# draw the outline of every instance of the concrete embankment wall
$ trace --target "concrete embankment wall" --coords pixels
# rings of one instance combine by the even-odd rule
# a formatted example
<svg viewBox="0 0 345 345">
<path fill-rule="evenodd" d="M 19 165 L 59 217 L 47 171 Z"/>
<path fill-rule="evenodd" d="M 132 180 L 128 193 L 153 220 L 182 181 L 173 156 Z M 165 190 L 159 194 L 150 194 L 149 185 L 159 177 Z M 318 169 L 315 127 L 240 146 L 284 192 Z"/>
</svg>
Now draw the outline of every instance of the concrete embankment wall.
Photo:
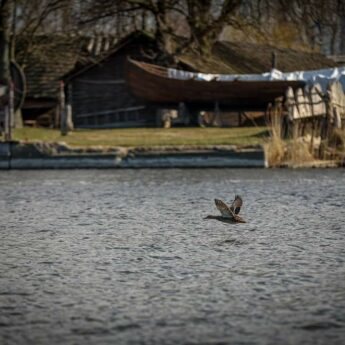
<svg viewBox="0 0 345 345">
<path fill-rule="evenodd" d="M 215 167 L 250 168 L 265 167 L 265 159 L 263 150 L 261 148 L 239 149 L 232 147 L 174 148 L 115 148 L 112 150 L 91 150 L 82 152 L 81 150 L 69 149 L 65 146 L 57 150 L 56 145 L 44 144 L 24 144 L 15 142 L 7 143 L 2 142 L 0 145 L 0 169 L 76 169 L 93 168 L 97 169 L 108 168 L 202 168 Z"/>
<path fill-rule="evenodd" d="M 0 143 L 0 169 L 9 169 L 10 157 L 10 143 L 3 142 L 5 143 Z"/>
</svg>

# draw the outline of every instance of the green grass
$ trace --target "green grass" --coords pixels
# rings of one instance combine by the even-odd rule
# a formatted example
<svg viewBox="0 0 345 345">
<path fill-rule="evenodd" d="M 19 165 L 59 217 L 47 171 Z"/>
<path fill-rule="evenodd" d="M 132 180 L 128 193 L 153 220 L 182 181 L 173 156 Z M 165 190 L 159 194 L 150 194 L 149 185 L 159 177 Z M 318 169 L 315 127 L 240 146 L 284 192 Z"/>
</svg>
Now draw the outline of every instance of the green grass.
<svg viewBox="0 0 345 345">
<path fill-rule="evenodd" d="M 262 144 L 267 134 L 267 127 L 261 127 L 218 128 L 173 128 L 169 129 L 155 128 L 108 129 L 98 130 L 77 130 L 70 133 L 66 136 L 61 136 L 60 131 L 55 129 L 37 128 L 26 127 L 21 129 L 14 130 L 13 135 L 13 140 L 18 140 L 31 142 L 36 141 L 55 142 L 62 141 L 72 146 L 153 146 L 186 145 L 238 145 L 242 146 Z"/>
</svg>

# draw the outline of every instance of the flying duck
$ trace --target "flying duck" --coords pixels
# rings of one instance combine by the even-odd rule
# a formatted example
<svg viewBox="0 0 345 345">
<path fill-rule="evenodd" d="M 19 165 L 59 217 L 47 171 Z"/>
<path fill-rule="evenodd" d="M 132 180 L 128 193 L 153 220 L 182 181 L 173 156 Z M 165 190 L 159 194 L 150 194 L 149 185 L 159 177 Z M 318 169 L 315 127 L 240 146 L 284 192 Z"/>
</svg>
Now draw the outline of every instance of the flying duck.
<svg viewBox="0 0 345 345">
<path fill-rule="evenodd" d="M 215 199 L 215 204 L 217 208 L 220 212 L 222 216 L 209 215 L 203 219 L 213 219 L 221 221 L 227 223 L 246 223 L 246 221 L 238 215 L 240 211 L 241 207 L 243 203 L 242 198 L 238 195 L 236 195 L 235 198 L 230 207 L 227 205 L 222 201 L 218 199 Z"/>
</svg>

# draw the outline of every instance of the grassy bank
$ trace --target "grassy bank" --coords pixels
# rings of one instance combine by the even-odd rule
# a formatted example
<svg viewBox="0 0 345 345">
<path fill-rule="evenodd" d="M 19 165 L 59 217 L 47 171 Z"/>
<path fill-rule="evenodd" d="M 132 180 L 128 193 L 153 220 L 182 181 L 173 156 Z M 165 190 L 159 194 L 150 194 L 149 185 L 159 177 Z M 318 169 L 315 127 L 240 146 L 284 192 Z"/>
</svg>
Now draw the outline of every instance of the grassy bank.
<svg viewBox="0 0 345 345">
<path fill-rule="evenodd" d="M 159 146 L 182 145 L 237 145 L 242 146 L 262 144 L 267 136 L 267 131 L 266 127 L 215 128 L 173 128 L 169 129 L 155 128 L 112 129 L 96 130 L 77 130 L 68 134 L 67 136 L 61 136 L 60 131 L 54 129 L 38 128 L 30 128 L 14 129 L 13 138 L 17 140 L 32 142 L 34 141 L 55 142 L 63 141 L 72 146 Z"/>
</svg>

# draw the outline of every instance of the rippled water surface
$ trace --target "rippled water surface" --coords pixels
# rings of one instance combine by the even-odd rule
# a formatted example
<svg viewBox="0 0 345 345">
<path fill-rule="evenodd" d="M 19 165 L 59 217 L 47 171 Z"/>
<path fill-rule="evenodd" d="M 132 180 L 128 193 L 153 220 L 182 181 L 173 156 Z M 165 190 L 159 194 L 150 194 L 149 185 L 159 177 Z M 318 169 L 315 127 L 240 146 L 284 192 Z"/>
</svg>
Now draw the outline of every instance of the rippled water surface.
<svg viewBox="0 0 345 345">
<path fill-rule="evenodd" d="M 12 171 L 0 173 L 0 344 L 344 344 L 345 332 L 345 179 L 344 170 L 205 170 Z M 213 201 L 215 197 L 231 202 L 235 193 L 241 194 L 244 200 L 243 215 L 247 224 L 230 225 L 202 218 L 208 214 L 217 214 Z"/>
</svg>

